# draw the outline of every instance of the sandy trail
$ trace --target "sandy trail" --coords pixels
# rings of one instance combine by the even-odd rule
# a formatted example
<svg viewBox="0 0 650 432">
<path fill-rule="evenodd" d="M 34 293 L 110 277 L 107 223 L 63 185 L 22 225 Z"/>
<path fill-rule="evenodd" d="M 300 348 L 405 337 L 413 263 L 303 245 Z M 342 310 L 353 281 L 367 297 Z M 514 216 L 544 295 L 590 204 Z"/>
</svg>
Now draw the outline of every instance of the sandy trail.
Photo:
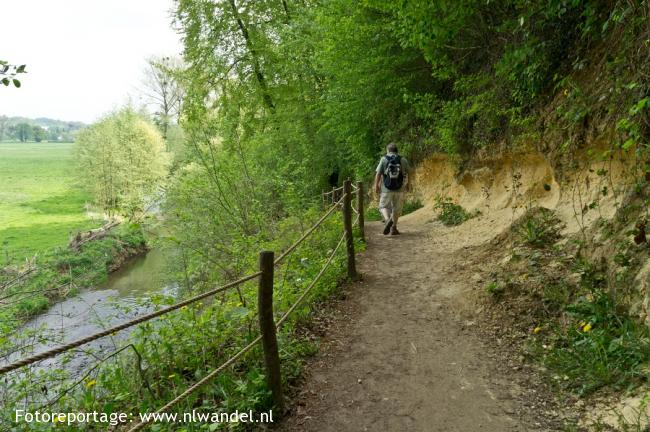
<svg viewBox="0 0 650 432">
<path fill-rule="evenodd" d="M 389 431 L 508 431 L 551 430 L 532 419 L 524 403 L 528 391 L 521 388 L 476 331 L 475 325 L 460 317 L 458 311 L 472 287 L 471 277 L 477 278 L 469 247 L 486 241 L 497 233 L 488 216 L 474 219 L 456 228 L 445 227 L 433 219 L 431 210 L 423 209 L 400 220 L 401 236 L 382 236 L 380 223 L 367 224 L 368 249 L 357 258 L 364 280 L 351 286 L 338 323 L 326 335 L 323 348 L 310 365 L 293 415 L 285 420 L 278 429 L 285 431 Z"/>
</svg>

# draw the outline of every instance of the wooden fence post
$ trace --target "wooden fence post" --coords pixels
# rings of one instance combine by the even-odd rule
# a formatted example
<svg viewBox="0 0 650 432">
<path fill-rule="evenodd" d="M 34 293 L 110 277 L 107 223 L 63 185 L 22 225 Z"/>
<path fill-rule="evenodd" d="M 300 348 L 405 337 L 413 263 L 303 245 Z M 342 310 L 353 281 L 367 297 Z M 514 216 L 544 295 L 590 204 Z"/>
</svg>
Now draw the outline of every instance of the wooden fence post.
<svg viewBox="0 0 650 432">
<path fill-rule="evenodd" d="M 336 196 L 336 188 L 334 185 L 332 188 L 332 204 L 333 204 L 337 201 Z"/>
<path fill-rule="evenodd" d="M 361 240 L 365 242 L 365 238 L 364 215 L 364 195 L 363 182 L 358 180 L 357 185 L 357 204 L 358 218 L 358 225 L 360 232 Z"/>
<path fill-rule="evenodd" d="M 356 270 L 354 246 L 354 241 L 352 225 L 352 209 L 351 205 L 352 193 L 351 181 L 348 178 L 344 183 L 343 192 L 344 196 L 342 214 L 343 212 L 343 217 L 346 241 L 347 249 L 347 263 L 348 277 L 353 280 L 358 280 L 358 275 Z"/>
<path fill-rule="evenodd" d="M 274 252 L 270 251 L 260 251 L 259 264 L 261 274 L 259 278 L 258 295 L 258 304 L 259 324 L 262 337 L 262 343 L 266 368 L 267 382 L 272 394 L 275 407 L 281 416 L 284 409 L 284 402 L 277 340 L 276 335 L 276 327 L 273 316 L 273 292 L 274 270 Z"/>
</svg>

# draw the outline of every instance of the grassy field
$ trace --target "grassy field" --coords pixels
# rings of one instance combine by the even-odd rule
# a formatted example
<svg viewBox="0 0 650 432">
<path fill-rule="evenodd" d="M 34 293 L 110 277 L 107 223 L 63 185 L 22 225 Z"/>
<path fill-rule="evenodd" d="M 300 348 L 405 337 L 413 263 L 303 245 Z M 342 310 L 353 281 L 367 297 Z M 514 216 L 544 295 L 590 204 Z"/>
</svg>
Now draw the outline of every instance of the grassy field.
<svg viewBox="0 0 650 432">
<path fill-rule="evenodd" d="M 95 227 L 102 222 L 90 220 L 86 215 L 84 205 L 91 198 L 75 186 L 74 167 L 71 143 L 0 143 L 0 265 L 21 260 L 42 251 L 67 244 L 71 233 L 81 230 Z"/>
</svg>

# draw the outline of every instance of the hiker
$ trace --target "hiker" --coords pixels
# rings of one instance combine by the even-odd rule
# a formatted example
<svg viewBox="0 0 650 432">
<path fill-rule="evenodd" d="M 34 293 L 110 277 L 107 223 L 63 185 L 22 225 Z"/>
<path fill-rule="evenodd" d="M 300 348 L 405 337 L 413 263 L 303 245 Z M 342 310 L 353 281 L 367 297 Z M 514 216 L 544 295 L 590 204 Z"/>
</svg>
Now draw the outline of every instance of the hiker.
<svg viewBox="0 0 650 432">
<path fill-rule="evenodd" d="M 401 213 L 404 198 L 404 194 L 408 183 L 408 176 L 411 171 L 410 165 L 406 159 L 398 154 L 397 144 L 391 143 L 386 146 L 387 154 L 381 158 L 376 170 L 375 183 L 375 192 L 380 196 L 379 205 L 379 209 L 384 219 L 385 226 L 383 232 L 384 235 L 399 235 L 400 233 L 397 228 L 397 223 Z"/>
</svg>

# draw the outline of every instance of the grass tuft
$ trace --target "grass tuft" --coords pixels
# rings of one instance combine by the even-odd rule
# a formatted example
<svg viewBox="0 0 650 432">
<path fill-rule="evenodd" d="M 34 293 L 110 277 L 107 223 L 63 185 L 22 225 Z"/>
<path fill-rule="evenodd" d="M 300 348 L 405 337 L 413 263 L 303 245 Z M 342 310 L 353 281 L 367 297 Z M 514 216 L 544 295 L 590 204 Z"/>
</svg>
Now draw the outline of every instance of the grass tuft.
<svg viewBox="0 0 650 432">
<path fill-rule="evenodd" d="M 468 220 L 480 214 L 480 211 L 469 212 L 459 205 L 453 202 L 452 198 L 448 197 L 437 197 L 434 209 L 440 212 L 437 217 L 445 226 L 454 226 L 459 225 Z"/>
<path fill-rule="evenodd" d="M 556 216 L 553 211 L 542 207 L 537 207 L 528 210 L 524 216 L 515 224 L 514 230 L 521 242 L 534 247 L 544 247 L 552 244 L 560 238 L 561 222 Z"/>
</svg>

